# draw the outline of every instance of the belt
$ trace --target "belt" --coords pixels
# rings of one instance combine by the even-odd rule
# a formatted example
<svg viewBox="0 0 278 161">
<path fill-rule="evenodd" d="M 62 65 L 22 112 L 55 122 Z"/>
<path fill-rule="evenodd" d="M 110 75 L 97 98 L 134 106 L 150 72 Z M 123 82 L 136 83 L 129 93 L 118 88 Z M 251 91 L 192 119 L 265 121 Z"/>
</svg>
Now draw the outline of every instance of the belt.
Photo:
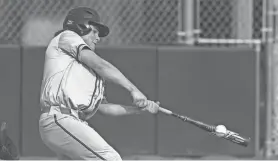
<svg viewBox="0 0 278 161">
<path fill-rule="evenodd" d="M 54 114 L 58 114 L 59 113 L 73 116 L 77 118 L 79 118 L 78 112 L 75 110 L 69 109 L 64 107 L 56 106 L 51 106 L 49 107 L 43 107 L 42 109 L 42 113 Z"/>
</svg>

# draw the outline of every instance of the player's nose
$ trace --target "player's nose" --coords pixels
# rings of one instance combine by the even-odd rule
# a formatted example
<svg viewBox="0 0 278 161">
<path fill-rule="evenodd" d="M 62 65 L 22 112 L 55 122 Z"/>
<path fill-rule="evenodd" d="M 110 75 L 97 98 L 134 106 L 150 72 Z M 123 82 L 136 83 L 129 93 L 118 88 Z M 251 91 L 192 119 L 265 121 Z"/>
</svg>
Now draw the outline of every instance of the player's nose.
<svg viewBox="0 0 278 161">
<path fill-rule="evenodd" d="M 98 34 L 95 35 L 95 39 L 98 43 L 100 40 L 100 38 Z"/>
<path fill-rule="evenodd" d="M 99 42 L 100 40 L 99 36 L 97 39 L 96 37 L 96 41 Z"/>
</svg>

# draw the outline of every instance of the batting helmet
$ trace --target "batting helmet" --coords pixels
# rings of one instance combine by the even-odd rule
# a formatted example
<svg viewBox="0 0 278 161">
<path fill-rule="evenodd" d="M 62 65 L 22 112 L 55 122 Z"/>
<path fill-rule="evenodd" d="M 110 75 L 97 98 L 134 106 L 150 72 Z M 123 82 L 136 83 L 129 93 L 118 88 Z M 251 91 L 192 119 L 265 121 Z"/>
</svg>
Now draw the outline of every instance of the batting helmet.
<svg viewBox="0 0 278 161">
<path fill-rule="evenodd" d="M 99 37 L 104 37 L 108 35 L 109 33 L 109 28 L 105 25 L 100 22 L 100 17 L 98 13 L 94 10 L 90 8 L 86 7 L 76 7 L 78 8 L 71 9 L 68 13 L 63 23 L 63 29 L 67 29 L 75 32 L 81 36 L 88 34 L 91 30 L 91 28 L 87 26 L 89 25 L 93 25 L 97 27 L 99 31 Z"/>
</svg>

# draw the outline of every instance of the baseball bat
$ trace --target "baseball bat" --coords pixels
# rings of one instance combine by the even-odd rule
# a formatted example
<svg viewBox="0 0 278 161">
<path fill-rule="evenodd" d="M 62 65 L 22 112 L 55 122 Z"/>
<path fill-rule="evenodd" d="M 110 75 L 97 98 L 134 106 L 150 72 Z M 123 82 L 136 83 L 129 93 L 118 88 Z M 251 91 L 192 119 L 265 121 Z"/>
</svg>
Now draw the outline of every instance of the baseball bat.
<svg viewBox="0 0 278 161">
<path fill-rule="evenodd" d="M 211 133 L 216 136 L 216 126 L 212 125 L 210 125 L 203 123 L 203 122 L 192 119 L 186 116 L 180 115 L 169 110 L 161 107 L 159 109 L 160 113 L 161 112 L 167 115 L 168 115 L 181 119 L 181 120 L 189 123 L 200 128 L 201 129 Z M 244 137 L 239 135 L 239 134 L 229 130 L 228 129 L 224 136 L 219 137 L 222 138 L 223 138 L 234 143 L 242 146 L 247 147 L 251 139 L 251 138 Z"/>
</svg>

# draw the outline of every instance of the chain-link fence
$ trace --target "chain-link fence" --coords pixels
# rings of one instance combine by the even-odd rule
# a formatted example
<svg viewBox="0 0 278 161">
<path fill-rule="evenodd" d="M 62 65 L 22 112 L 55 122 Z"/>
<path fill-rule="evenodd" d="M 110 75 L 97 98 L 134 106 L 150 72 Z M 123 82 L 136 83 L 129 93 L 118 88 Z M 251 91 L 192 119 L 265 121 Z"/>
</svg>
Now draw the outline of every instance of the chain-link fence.
<svg viewBox="0 0 278 161">
<path fill-rule="evenodd" d="M 63 19 L 68 11 L 70 9 L 77 6 L 87 6 L 95 9 L 100 13 L 102 21 L 110 27 L 111 33 L 108 38 L 103 39 L 102 43 L 109 44 L 130 44 L 161 43 L 170 43 L 175 41 L 176 37 L 178 18 L 177 20 L 178 8 L 178 0 L 54 0 L 3 0 L 1 1 L 0 34 L 1 43 L 5 43 L 16 44 L 20 43 L 28 45 L 33 44 L 44 44 L 53 36 L 54 32 L 61 28 Z"/>
<path fill-rule="evenodd" d="M 193 24 L 195 29 L 201 29 L 199 37 L 213 39 L 261 39 L 261 34 L 260 30 L 262 26 L 262 0 L 194 0 L 195 6 L 183 8 L 179 5 L 183 0 L 54 0 L 0 0 L 0 44 L 13 44 L 34 45 L 45 44 L 57 30 L 61 28 L 62 22 L 69 9 L 78 6 L 87 6 L 96 9 L 100 14 L 103 22 L 109 26 L 111 30 L 111 34 L 107 38 L 103 39 L 102 43 L 116 45 L 123 44 L 174 44 L 179 42 L 177 33 L 182 25 L 187 26 Z M 194 11 L 193 18 L 188 20 L 180 19 L 180 14 L 184 14 L 183 10 L 189 10 Z"/>
<path fill-rule="evenodd" d="M 199 20 L 198 24 L 200 31 L 201 29 L 200 37 L 204 38 L 223 39 L 261 39 L 262 17 L 262 0 L 243 0 L 245 1 L 237 0 L 199 0 Z"/>
</svg>

